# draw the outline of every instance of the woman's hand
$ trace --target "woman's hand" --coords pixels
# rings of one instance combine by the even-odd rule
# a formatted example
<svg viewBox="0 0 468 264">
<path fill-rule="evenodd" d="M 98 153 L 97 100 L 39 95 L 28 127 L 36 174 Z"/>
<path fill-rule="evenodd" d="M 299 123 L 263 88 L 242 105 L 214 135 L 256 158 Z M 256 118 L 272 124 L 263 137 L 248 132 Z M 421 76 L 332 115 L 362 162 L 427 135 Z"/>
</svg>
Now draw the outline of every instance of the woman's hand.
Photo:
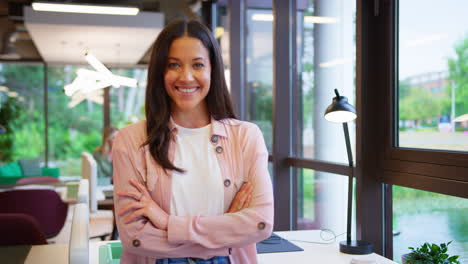
<svg viewBox="0 0 468 264">
<path fill-rule="evenodd" d="M 167 230 L 168 220 L 169 217 L 167 213 L 162 210 L 158 204 L 152 199 L 146 187 L 141 184 L 134 179 L 130 179 L 130 184 L 136 188 L 136 191 L 118 192 L 117 194 L 118 196 L 131 198 L 135 201 L 132 201 L 125 207 L 118 211 L 118 215 L 123 217 L 123 223 L 127 224 L 139 218 L 144 217 L 150 220 L 153 225 L 159 229 L 163 230 Z"/>
<path fill-rule="evenodd" d="M 241 187 L 234 198 L 228 210 L 228 213 L 233 213 L 249 207 L 251 202 L 252 196 L 253 186 L 250 182 L 245 182 Z"/>
</svg>

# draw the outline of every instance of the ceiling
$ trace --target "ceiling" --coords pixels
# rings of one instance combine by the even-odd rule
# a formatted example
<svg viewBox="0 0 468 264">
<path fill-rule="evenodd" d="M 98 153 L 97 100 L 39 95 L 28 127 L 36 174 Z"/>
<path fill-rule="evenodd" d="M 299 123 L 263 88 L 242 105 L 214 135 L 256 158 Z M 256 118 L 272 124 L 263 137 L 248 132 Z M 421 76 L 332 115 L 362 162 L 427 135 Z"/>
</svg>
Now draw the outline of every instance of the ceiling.
<svg viewBox="0 0 468 264">
<path fill-rule="evenodd" d="M 56 63 L 79 64 L 84 63 L 84 52 L 89 51 L 106 64 L 128 66 L 139 64 L 147 64 L 149 60 L 149 48 L 166 22 L 178 17 L 192 17 L 197 16 L 190 7 L 193 3 L 202 0 L 142 0 L 84 1 L 80 0 L 54 1 L 48 0 L 48 2 L 87 3 L 128 6 L 138 6 L 141 10 L 137 16 L 122 16 L 44 12 L 38 12 L 31 9 L 31 0 L 9 0 L 0 2 L 0 61 L 46 62 L 52 64 Z"/>
<path fill-rule="evenodd" d="M 85 63 L 84 53 L 90 52 L 102 62 L 108 65 L 136 65 L 151 46 L 156 37 L 164 26 L 164 17 L 162 13 L 152 12 L 140 12 L 135 16 L 102 15 L 96 14 L 84 14 L 49 12 L 35 11 L 27 5 L 24 9 L 24 24 L 43 60 L 50 64 L 59 63 L 69 63 L 76 64 Z"/>
<path fill-rule="evenodd" d="M 68 19 L 72 14 L 62 15 L 52 14 L 44 15 L 40 23 L 34 20 L 27 21 L 24 11 L 25 7 L 30 7 L 33 0 L 0 0 L 0 62 L 10 61 L 29 62 L 67 63 L 80 63 L 81 54 L 88 48 L 96 57 L 108 63 L 120 65 L 129 64 L 147 64 L 149 60 L 149 46 L 156 36 L 161 27 L 160 18 L 153 24 L 147 25 L 144 18 L 135 18 L 133 22 L 115 18 L 108 20 L 104 17 L 97 19 L 101 15 L 87 16 L 74 16 L 75 20 L 72 24 Z M 47 2 L 70 3 L 91 3 L 105 5 L 138 6 L 141 13 L 149 13 L 145 16 L 157 13 L 162 16 L 163 25 L 177 18 L 200 18 L 201 11 L 194 8 L 202 2 L 209 5 L 210 2 L 216 2 L 218 6 L 226 6 L 228 2 L 238 0 L 42 0 Z M 272 9 L 272 0 L 246 0 L 247 8 Z M 301 9 L 306 6 L 307 0 L 298 0 L 296 8 Z"/>
</svg>

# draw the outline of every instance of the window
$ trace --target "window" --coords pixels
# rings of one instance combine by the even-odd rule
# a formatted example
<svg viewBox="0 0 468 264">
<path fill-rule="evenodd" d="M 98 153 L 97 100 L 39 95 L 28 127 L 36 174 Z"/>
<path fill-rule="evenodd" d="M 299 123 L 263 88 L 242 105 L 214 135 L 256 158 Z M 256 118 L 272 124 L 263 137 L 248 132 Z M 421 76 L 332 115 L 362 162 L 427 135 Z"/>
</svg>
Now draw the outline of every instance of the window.
<svg viewBox="0 0 468 264">
<path fill-rule="evenodd" d="M 271 10 L 259 9 L 248 9 L 246 17 L 246 30 L 248 34 L 246 38 L 246 46 L 247 50 L 246 55 L 246 97 L 247 119 L 255 123 L 259 126 L 263 133 L 268 150 L 271 152 L 272 148 L 272 96 L 273 74 L 273 49 L 272 36 L 273 16 Z"/>
<path fill-rule="evenodd" d="M 356 9 L 354 1 L 339 1 L 339 4 L 325 1 L 316 1 L 305 6 L 300 5 L 298 0 L 297 27 L 297 49 L 298 79 L 297 83 L 300 100 L 300 106 L 298 111 L 303 118 L 298 118 L 299 138 L 296 143 L 297 156 L 305 158 L 341 163 L 346 163 L 347 157 L 342 125 L 326 121 L 323 117 L 325 110 L 335 96 L 334 89 L 338 89 L 341 96 L 346 96 L 351 104 L 355 105 L 355 41 L 356 37 L 355 30 L 355 19 Z M 353 149 L 353 156 L 355 157 L 354 145 L 355 139 L 355 122 L 348 123 Z"/>
<path fill-rule="evenodd" d="M 44 99 L 43 81 L 44 83 L 43 65 L 37 65 L 18 64 L 10 63 L 0 63 L 0 147 L 1 151 L 0 158 L 0 162 L 6 163 L 23 159 L 39 158 L 40 161 L 44 161 L 45 147 Z"/>
<path fill-rule="evenodd" d="M 459 259 L 460 263 L 467 263 L 468 259 L 468 227 L 467 223 L 468 215 L 468 199 L 461 198 L 397 186 L 393 186 L 393 231 L 394 235 L 393 242 L 394 261 L 401 261 L 401 255 L 411 252 L 407 247 L 420 247 L 423 243 L 427 242 L 439 244 L 453 241 L 448 250 L 450 255 L 460 255 Z"/>
<path fill-rule="evenodd" d="M 343 235 L 336 239 L 339 240 L 345 238 L 347 213 L 347 181 L 343 181 L 346 177 L 340 175 L 307 169 L 297 169 L 297 174 L 298 186 L 301 186 L 297 193 L 298 205 L 298 209 L 297 229 L 329 229 L 337 235 Z M 355 232 L 355 226 L 351 229 Z M 353 217 L 353 223 L 355 218 Z"/>
<path fill-rule="evenodd" d="M 298 67 L 297 71 L 296 90 L 297 105 L 293 105 L 293 113 L 299 113 L 293 126 L 295 158 L 320 161 L 326 166 L 330 163 L 346 164 L 348 160 L 347 155 L 343 129 L 342 125 L 329 122 L 323 118 L 325 110 L 335 96 L 334 89 L 338 89 L 341 96 L 346 96 L 351 104 L 355 105 L 355 46 L 355 22 L 356 6 L 354 1 L 341 1 L 334 3 L 323 1 L 318 1 L 306 3 L 297 0 L 296 27 L 296 57 Z M 297 229 L 316 229 L 327 228 L 331 229 L 337 234 L 345 233 L 347 202 L 347 177 L 342 175 L 314 170 L 314 165 L 310 165 L 307 169 L 296 169 L 297 183 Z M 348 122 L 353 156 L 355 158 L 355 122 Z"/>
<path fill-rule="evenodd" d="M 430 0 L 417 0 L 415 1 L 400 1 L 398 9 L 399 15 L 398 47 L 399 51 L 398 60 L 398 109 L 399 121 L 397 146 L 408 148 L 460 151 L 468 151 L 468 116 L 462 117 L 468 113 L 468 73 L 466 69 L 468 65 L 468 23 L 465 12 L 468 8 L 468 2 L 463 0 L 446 1 Z"/>
<path fill-rule="evenodd" d="M 463 95 L 450 74 L 450 60 L 457 58 L 456 47 L 460 42 L 457 38 L 464 37 L 468 25 L 462 17 L 461 11 L 466 3 L 462 1 L 387 1 L 378 6 L 371 4 L 363 5 L 360 29 L 363 44 L 360 48 L 362 63 L 361 73 L 362 85 L 360 94 L 361 106 L 368 116 L 362 122 L 361 130 L 366 137 L 361 145 L 363 152 L 362 160 L 364 164 L 361 198 L 360 205 L 384 208 L 376 217 L 382 216 L 382 223 L 371 227 L 372 231 L 365 231 L 365 236 L 386 241 L 383 250 L 385 255 L 399 261 L 401 254 L 408 252 L 407 246 L 419 247 L 423 242 L 442 243 L 441 238 L 463 241 L 465 232 L 452 228 L 445 222 L 451 209 L 456 205 L 466 209 L 468 174 L 468 154 L 458 131 L 460 124 L 453 125 L 452 104 L 457 108 L 458 95 L 463 99 Z M 432 223 L 430 232 L 418 232 L 417 238 L 413 232 L 428 222 Z M 370 221 L 361 218 L 360 225 L 373 225 Z M 360 213 L 365 216 L 371 214 L 363 208 Z M 385 227 L 384 235 L 374 235 Z M 425 222 L 419 222 L 423 217 Z"/>
<path fill-rule="evenodd" d="M 49 161 L 53 167 L 60 167 L 60 176 L 81 176 L 81 153 L 85 151 L 93 154 L 94 149 L 101 144 L 103 124 L 103 109 L 102 104 L 98 104 L 90 100 L 84 100 L 75 105 L 70 105 L 72 98 L 66 95 L 63 90 L 65 85 L 72 83 L 75 78 L 78 68 L 84 68 L 80 66 L 63 65 L 65 66 L 47 66 L 48 78 L 48 115 Z"/>
<path fill-rule="evenodd" d="M 117 75 L 136 79 L 138 82 L 138 87 L 132 87 L 122 86 L 118 88 L 111 88 L 110 93 L 110 104 L 111 124 L 118 128 L 121 128 L 129 124 L 146 119 L 144 106 L 145 104 L 145 97 L 147 73 L 147 69 L 143 68 L 131 68 L 127 69 L 112 69 L 112 72 Z"/>
</svg>

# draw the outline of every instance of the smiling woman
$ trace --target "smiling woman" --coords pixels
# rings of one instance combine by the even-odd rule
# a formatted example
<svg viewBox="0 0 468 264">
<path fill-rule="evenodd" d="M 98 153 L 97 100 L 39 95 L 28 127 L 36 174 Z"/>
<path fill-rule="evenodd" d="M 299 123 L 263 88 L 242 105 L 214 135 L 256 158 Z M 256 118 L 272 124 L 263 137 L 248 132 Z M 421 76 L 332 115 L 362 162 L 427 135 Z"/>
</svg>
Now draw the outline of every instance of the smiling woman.
<svg viewBox="0 0 468 264">
<path fill-rule="evenodd" d="M 146 120 L 126 127 L 119 131 L 113 146 L 114 186 L 118 197 L 115 201 L 116 221 L 123 247 L 121 263 L 221 263 L 256 263 L 256 243 L 270 236 L 273 226 L 273 201 L 272 186 L 268 170 L 268 153 L 260 129 L 254 124 L 237 120 L 235 116 L 225 80 L 222 60 L 217 42 L 205 26 L 195 21 L 177 21 L 167 26 L 158 37 L 153 47 L 148 72 L 148 84 L 145 102 Z"/>
<path fill-rule="evenodd" d="M 169 54 L 168 63 L 164 77 L 165 87 L 167 92 L 171 98 L 172 116 L 175 122 L 179 124 L 186 123 L 190 127 L 194 128 L 204 126 L 210 122 L 209 118 L 192 118 L 195 117 L 209 117 L 204 99 L 208 94 L 210 87 L 211 64 L 209 58 L 209 53 L 200 40 L 196 38 L 184 36 L 175 40 L 170 47 Z"/>
</svg>

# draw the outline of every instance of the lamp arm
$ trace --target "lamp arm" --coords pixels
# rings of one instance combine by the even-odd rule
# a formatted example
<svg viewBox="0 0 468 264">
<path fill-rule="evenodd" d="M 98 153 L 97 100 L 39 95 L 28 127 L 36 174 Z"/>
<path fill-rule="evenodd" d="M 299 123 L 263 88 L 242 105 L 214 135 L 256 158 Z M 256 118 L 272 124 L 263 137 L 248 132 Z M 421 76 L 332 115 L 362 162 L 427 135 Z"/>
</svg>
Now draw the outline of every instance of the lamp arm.
<svg viewBox="0 0 468 264">
<path fill-rule="evenodd" d="M 349 165 L 351 170 L 349 175 L 348 176 L 348 194 L 347 215 L 347 244 L 350 244 L 351 240 L 351 222 L 352 208 L 353 186 L 353 170 L 354 172 L 353 160 L 350 141 L 349 136 L 348 126 L 346 122 L 344 124 L 343 122 L 343 127 L 346 145 L 348 158 Z"/>
<path fill-rule="evenodd" d="M 343 126 L 345 138 L 347 153 L 349 166 L 351 167 L 355 166 L 353 164 L 353 158 L 352 154 L 350 141 L 349 136 L 349 132 L 347 122 L 343 123 Z"/>
</svg>

